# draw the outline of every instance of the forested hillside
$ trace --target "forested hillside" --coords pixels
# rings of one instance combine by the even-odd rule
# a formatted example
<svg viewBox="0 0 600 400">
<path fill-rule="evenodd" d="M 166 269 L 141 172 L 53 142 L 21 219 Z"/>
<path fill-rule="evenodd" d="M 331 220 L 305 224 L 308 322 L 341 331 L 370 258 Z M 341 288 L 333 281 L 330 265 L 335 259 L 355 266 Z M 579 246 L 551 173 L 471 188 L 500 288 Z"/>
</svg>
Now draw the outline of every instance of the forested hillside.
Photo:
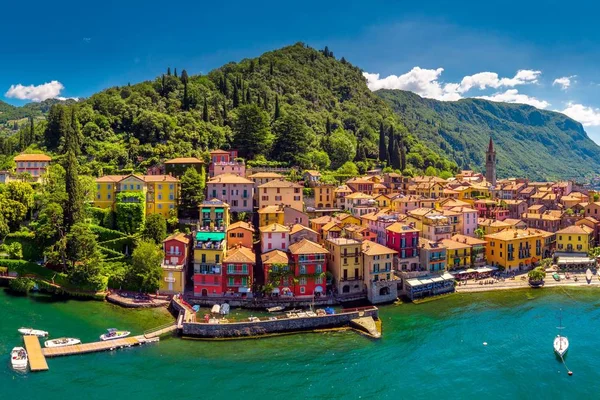
<svg viewBox="0 0 600 400">
<path fill-rule="evenodd" d="M 540 110 L 531 106 L 520 104 L 497 103 L 479 99 L 465 99 L 453 102 L 441 101 L 423 98 L 411 92 L 396 90 L 382 90 L 375 92 L 392 107 L 410 132 L 436 151 L 446 154 L 463 168 L 483 170 L 485 162 L 485 149 L 491 135 L 494 139 L 498 156 L 498 173 L 499 177 L 522 176 L 534 179 L 582 178 L 597 175 L 600 171 L 600 148 L 586 134 L 581 124 L 560 113 Z"/>
<path fill-rule="evenodd" d="M 88 157 L 84 167 L 97 174 L 124 168 L 141 168 L 175 156 L 203 156 L 208 150 L 220 147 L 239 149 L 241 158 L 265 158 L 301 166 L 337 169 L 349 161 L 360 161 L 363 169 L 372 164 L 364 161 L 378 159 L 380 131 L 395 139 L 383 158 L 392 160 L 396 169 L 414 168 L 421 171 L 432 165 L 439 171 L 455 171 L 456 164 L 428 149 L 407 131 L 387 105 L 368 89 L 360 69 L 351 65 L 342 58 L 338 61 L 328 49 L 317 51 L 300 43 L 255 58 L 227 64 L 203 76 L 188 74 L 186 70 L 169 69 L 153 81 L 108 89 L 77 104 L 77 117 L 84 136 L 82 156 Z M 34 128 L 33 135 L 23 128 L 19 135 L 25 136 L 25 140 L 14 137 L 1 143 L 5 154 L 32 145 L 56 152 L 61 145 L 62 127 L 66 126 L 62 112 L 56 106 L 48 115 L 48 122 Z"/>
</svg>

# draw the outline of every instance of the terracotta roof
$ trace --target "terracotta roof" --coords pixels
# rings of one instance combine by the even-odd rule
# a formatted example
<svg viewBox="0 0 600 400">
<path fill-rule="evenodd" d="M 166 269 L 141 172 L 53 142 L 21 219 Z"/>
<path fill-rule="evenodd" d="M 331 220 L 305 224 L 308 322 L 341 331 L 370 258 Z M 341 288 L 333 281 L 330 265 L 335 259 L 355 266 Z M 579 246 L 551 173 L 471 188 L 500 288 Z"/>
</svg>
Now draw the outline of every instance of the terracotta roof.
<svg viewBox="0 0 600 400">
<path fill-rule="evenodd" d="M 433 212 L 434 210 L 430 208 L 419 208 L 412 210 L 406 212 L 410 215 L 419 216 L 424 216 L 428 214 Z M 438 214 L 437 212 L 433 214 Z"/>
<path fill-rule="evenodd" d="M 185 164 L 204 163 L 203 161 L 195 157 L 187 157 L 183 158 L 176 158 L 163 162 L 166 164 Z"/>
<path fill-rule="evenodd" d="M 254 228 L 251 224 L 244 221 L 239 221 L 237 222 L 232 224 L 227 228 L 227 232 L 228 231 L 235 229 L 243 229 L 248 230 L 252 232 L 256 231 L 255 230 Z"/>
<path fill-rule="evenodd" d="M 248 178 L 267 178 L 282 179 L 285 177 L 282 175 L 277 173 L 271 172 L 259 172 L 248 176 Z"/>
<path fill-rule="evenodd" d="M 96 179 L 96 182 L 99 183 L 107 182 L 110 183 L 114 183 L 118 182 L 123 179 L 127 175 L 106 175 Z"/>
<path fill-rule="evenodd" d="M 310 175 L 313 176 L 321 176 L 321 173 L 319 171 L 313 170 L 306 170 L 305 173 Z"/>
<path fill-rule="evenodd" d="M 300 241 L 289 246 L 290 253 L 295 254 L 329 254 L 329 251 L 322 246 L 305 238 Z"/>
<path fill-rule="evenodd" d="M 387 188 L 384 184 L 378 183 L 374 183 L 374 186 L 372 187 L 379 189 L 387 189 Z"/>
<path fill-rule="evenodd" d="M 394 254 L 398 252 L 387 247 L 374 242 L 368 241 L 364 241 L 362 244 L 362 252 L 367 255 L 372 256 L 379 255 Z"/>
<path fill-rule="evenodd" d="M 369 229 L 366 227 L 354 224 L 348 224 L 350 225 L 346 225 L 343 229 L 344 231 L 353 232 L 361 232 Z"/>
<path fill-rule="evenodd" d="M 217 150 L 210 151 L 210 154 L 229 154 L 229 151 L 225 151 L 220 149 L 215 149 Z"/>
<path fill-rule="evenodd" d="M 269 225 L 261 227 L 259 229 L 261 233 L 274 233 L 272 232 L 278 233 L 276 232 L 281 233 L 286 232 L 284 233 L 289 233 L 290 229 L 286 226 L 275 223 Z"/>
<path fill-rule="evenodd" d="M 334 192 L 341 193 L 346 192 L 350 193 L 353 191 L 346 185 L 340 185 L 342 186 L 338 186 L 334 191 Z"/>
<path fill-rule="evenodd" d="M 143 181 L 148 182 L 179 182 L 179 179 L 176 178 L 170 175 L 134 175 L 137 177 L 142 179 Z"/>
<path fill-rule="evenodd" d="M 482 226 L 497 227 L 501 227 L 505 228 L 510 227 L 510 224 L 505 223 L 505 222 L 492 219 L 478 218 L 478 225 Z"/>
<path fill-rule="evenodd" d="M 543 237 L 547 232 L 541 230 L 535 229 L 518 229 L 510 228 L 505 230 L 495 233 L 483 236 L 486 238 L 506 241 L 511 240 L 522 238 L 533 237 Z"/>
<path fill-rule="evenodd" d="M 385 230 L 396 233 L 405 233 L 414 232 L 418 232 L 420 231 L 408 225 L 400 223 L 399 221 L 388 226 Z"/>
<path fill-rule="evenodd" d="M 238 175 L 232 174 L 224 174 L 211 178 L 208 182 L 208 184 L 220 184 L 218 183 L 227 184 L 253 184 L 254 182 Z"/>
<path fill-rule="evenodd" d="M 283 213 L 284 213 L 284 210 L 278 205 L 270 205 L 259 209 L 258 212 L 260 214 Z"/>
<path fill-rule="evenodd" d="M 503 222 L 512 226 L 513 227 L 519 224 L 525 224 L 526 226 L 526 223 L 520 219 L 507 218 L 502 221 Z"/>
<path fill-rule="evenodd" d="M 339 213 L 341 214 L 337 214 L 336 217 L 339 221 L 343 221 L 348 218 L 357 218 L 353 216 L 353 215 L 345 213 Z"/>
<path fill-rule="evenodd" d="M 333 217 L 328 215 L 325 215 L 317 218 L 311 219 L 310 220 L 311 223 L 320 224 L 325 224 L 331 222 L 331 221 L 337 219 Z"/>
<path fill-rule="evenodd" d="M 301 231 L 306 230 L 312 232 L 316 234 L 318 232 L 316 232 L 310 228 L 300 224 L 295 224 L 291 227 L 290 234 L 291 235 L 292 235 Z"/>
<path fill-rule="evenodd" d="M 419 243 L 419 247 L 423 249 L 440 250 L 446 250 L 446 248 L 442 243 L 433 241 L 420 237 L 418 243 Z"/>
<path fill-rule="evenodd" d="M 485 245 L 487 242 L 484 240 L 477 238 L 465 235 L 460 234 L 456 234 L 452 236 L 450 240 L 457 241 L 455 242 L 460 242 L 468 244 L 472 246 L 475 245 Z"/>
<path fill-rule="evenodd" d="M 557 231 L 556 234 L 576 234 L 580 235 L 585 234 L 587 235 L 594 231 L 590 228 L 586 226 L 581 226 L 573 225 Z"/>
<path fill-rule="evenodd" d="M 276 179 L 258 186 L 258 188 L 302 188 L 302 186 L 296 183 L 280 179 Z"/>
<path fill-rule="evenodd" d="M 45 161 L 49 162 L 52 158 L 51 157 L 44 154 L 20 154 L 14 157 L 14 161 L 35 161 L 33 162 L 40 161 Z"/>
<path fill-rule="evenodd" d="M 358 177 L 356 178 L 352 178 L 346 181 L 347 184 L 351 184 L 349 183 L 355 184 L 353 183 L 362 184 L 373 184 L 373 181 L 370 180 L 362 177 Z"/>
<path fill-rule="evenodd" d="M 470 244 L 449 239 L 444 239 L 440 241 L 447 249 L 455 249 L 453 250 L 460 249 L 471 248 Z"/>
<path fill-rule="evenodd" d="M 223 264 L 230 263 L 247 263 L 254 264 L 256 261 L 255 255 L 251 249 L 242 246 L 229 250 L 227 256 L 222 260 Z"/>
<path fill-rule="evenodd" d="M 338 221 L 333 220 L 330 222 L 325 224 L 322 228 L 323 231 L 329 231 L 334 228 L 337 228 L 337 230 L 341 230 L 341 227 L 338 226 Z"/>
<path fill-rule="evenodd" d="M 163 243 L 168 242 L 166 241 L 174 240 L 187 244 L 190 242 L 190 237 L 184 233 L 181 232 L 179 233 L 168 236 L 165 240 L 164 238 Z"/>
<path fill-rule="evenodd" d="M 467 206 L 456 206 L 454 207 L 450 207 L 449 210 L 456 212 L 462 213 L 469 212 L 476 212 L 478 211 L 474 209 Z"/>
<path fill-rule="evenodd" d="M 528 213 L 524 213 L 522 216 L 523 219 L 538 219 L 552 221 L 560 221 L 561 219 L 560 217 L 550 214 L 546 213 L 540 214 Z"/>
<path fill-rule="evenodd" d="M 373 199 L 373 196 L 360 192 L 355 192 L 350 194 L 345 197 L 347 199 Z"/>
<path fill-rule="evenodd" d="M 289 263 L 288 255 L 284 252 L 276 249 L 262 254 L 261 257 L 263 264 L 285 264 Z"/>
</svg>

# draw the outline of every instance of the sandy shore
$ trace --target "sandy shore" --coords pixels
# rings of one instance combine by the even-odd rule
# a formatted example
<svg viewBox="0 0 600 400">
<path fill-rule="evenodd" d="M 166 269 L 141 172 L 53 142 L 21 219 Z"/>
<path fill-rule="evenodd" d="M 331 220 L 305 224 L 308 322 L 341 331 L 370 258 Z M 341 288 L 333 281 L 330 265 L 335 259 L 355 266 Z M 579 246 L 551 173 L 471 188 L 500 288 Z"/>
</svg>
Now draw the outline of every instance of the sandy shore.
<svg viewBox="0 0 600 400">
<path fill-rule="evenodd" d="M 494 284 L 479 284 L 479 281 L 469 280 L 466 285 L 456 286 L 456 293 L 481 292 L 529 288 L 526 272 L 516 276 L 514 280 L 508 279 L 501 281 L 494 280 Z M 564 273 L 559 273 L 561 280 L 557 281 L 553 278 L 551 273 L 548 273 L 543 287 L 582 287 L 586 286 L 600 288 L 600 281 L 597 275 L 593 275 L 591 282 L 587 283 L 585 272 L 569 273 L 571 279 L 564 279 Z M 577 276 L 577 281 L 573 280 Z M 492 279 L 487 279 L 488 282 Z M 481 281 L 487 281 L 484 279 Z"/>
</svg>

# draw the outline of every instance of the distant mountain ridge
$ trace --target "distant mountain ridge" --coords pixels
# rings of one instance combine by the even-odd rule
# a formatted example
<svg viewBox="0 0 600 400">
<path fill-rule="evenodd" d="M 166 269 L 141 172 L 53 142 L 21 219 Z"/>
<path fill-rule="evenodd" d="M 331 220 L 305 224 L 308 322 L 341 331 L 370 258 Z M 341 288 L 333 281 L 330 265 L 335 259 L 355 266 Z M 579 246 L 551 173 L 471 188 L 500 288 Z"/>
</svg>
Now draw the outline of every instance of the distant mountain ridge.
<svg viewBox="0 0 600 400">
<path fill-rule="evenodd" d="M 375 93 L 389 104 L 410 132 L 434 150 L 445 154 L 462 168 L 483 171 L 485 163 L 485 151 L 490 135 L 496 144 L 499 177 L 526 177 L 533 179 L 587 178 L 600 173 L 600 147 L 588 137 L 581 124 L 561 113 L 542 110 L 528 105 L 501 103 L 478 99 L 464 99 L 457 101 L 441 101 L 423 98 L 412 92 L 397 90 L 380 90 Z"/>
</svg>

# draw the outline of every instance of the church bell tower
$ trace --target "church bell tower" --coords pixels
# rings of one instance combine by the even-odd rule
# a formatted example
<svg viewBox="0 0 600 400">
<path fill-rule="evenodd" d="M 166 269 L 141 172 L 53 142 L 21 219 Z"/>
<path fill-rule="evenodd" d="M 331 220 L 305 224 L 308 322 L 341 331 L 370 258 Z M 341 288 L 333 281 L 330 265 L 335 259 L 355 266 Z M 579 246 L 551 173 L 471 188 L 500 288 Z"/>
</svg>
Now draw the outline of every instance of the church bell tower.
<svg viewBox="0 0 600 400">
<path fill-rule="evenodd" d="M 492 186 L 496 186 L 496 153 L 494 148 L 494 144 L 492 138 L 490 137 L 489 145 L 486 154 L 486 179 Z"/>
</svg>

